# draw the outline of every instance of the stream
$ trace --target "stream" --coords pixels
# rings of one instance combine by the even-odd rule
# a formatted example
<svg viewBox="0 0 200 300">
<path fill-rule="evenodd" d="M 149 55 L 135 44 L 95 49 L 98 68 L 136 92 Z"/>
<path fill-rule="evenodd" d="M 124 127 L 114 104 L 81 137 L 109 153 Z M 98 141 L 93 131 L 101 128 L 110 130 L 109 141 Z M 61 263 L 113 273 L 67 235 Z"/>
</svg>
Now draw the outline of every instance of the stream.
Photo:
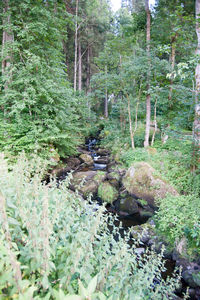
<svg viewBox="0 0 200 300">
<path fill-rule="evenodd" d="M 60 171 L 57 175 L 58 181 L 65 179 L 69 172 L 73 170 L 73 181 L 70 187 L 74 192 L 78 187 L 85 177 L 86 182 L 83 188 L 79 191 L 83 198 L 87 198 L 88 194 L 92 193 L 93 195 L 91 200 L 97 201 L 101 205 L 104 201 L 100 195 L 99 188 L 102 185 L 102 190 L 106 190 L 107 187 L 116 191 L 116 195 L 113 201 L 108 202 L 106 206 L 108 212 L 109 212 L 118 216 L 115 226 L 119 226 L 120 222 L 122 223 L 122 229 L 121 234 L 132 226 L 134 226 L 133 230 L 139 230 L 141 233 L 142 224 L 148 223 L 149 225 L 154 226 L 154 222 L 151 218 L 156 210 L 151 207 L 148 207 L 141 204 L 137 198 L 127 194 L 122 183 L 122 179 L 126 171 L 118 164 L 110 158 L 110 152 L 106 149 L 100 148 L 100 141 L 98 136 L 88 138 L 83 146 L 78 149 L 81 154 L 78 158 L 70 158 L 65 161 L 68 167 Z M 180 263 L 173 253 L 166 252 L 165 256 L 166 262 L 166 272 L 162 275 L 164 279 L 172 275 L 176 266 L 184 265 L 183 273 L 186 272 L 186 279 L 191 269 L 191 264 L 181 261 Z M 200 300 L 200 290 L 199 286 L 195 286 L 188 276 L 189 280 L 182 279 L 180 290 L 177 293 L 177 299 L 183 299 L 182 296 L 189 287 L 190 300 Z M 146 236 L 137 250 L 139 255 L 142 255 L 146 247 L 155 246 L 155 251 L 159 253 L 163 244 L 156 235 L 152 237 L 149 233 L 149 236 Z M 127 196 L 129 200 L 127 207 L 126 203 Z"/>
</svg>

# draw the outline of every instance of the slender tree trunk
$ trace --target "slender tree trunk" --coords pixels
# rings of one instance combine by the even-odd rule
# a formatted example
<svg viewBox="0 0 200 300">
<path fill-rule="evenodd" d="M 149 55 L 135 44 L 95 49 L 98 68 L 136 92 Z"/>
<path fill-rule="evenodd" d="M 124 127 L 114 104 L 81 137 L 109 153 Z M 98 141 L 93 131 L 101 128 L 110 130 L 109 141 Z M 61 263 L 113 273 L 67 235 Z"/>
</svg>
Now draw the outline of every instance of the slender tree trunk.
<svg viewBox="0 0 200 300">
<path fill-rule="evenodd" d="M 132 127 L 131 111 L 130 104 L 130 98 L 127 93 L 126 95 L 128 102 L 128 109 L 129 123 L 129 127 L 131 142 L 132 149 L 135 149 L 134 141 L 134 137 Z"/>
<path fill-rule="evenodd" d="M 79 65 L 78 63 L 79 68 L 78 83 L 78 88 L 80 92 L 82 89 L 82 61 L 81 46 L 81 42 L 79 37 L 78 47 L 79 59 Z"/>
<path fill-rule="evenodd" d="M 154 106 L 154 130 L 152 138 L 151 145 L 152 147 L 154 144 L 155 136 L 157 129 L 157 118 L 156 120 L 157 114 L 157 98 L 156 98 Z"/>
<path fill-rule="evenodd" d="M 77 58 L 78 54 L 77 56 L 78 48 L 78 12 L 79 0 L 76 0 L 76 14 L 75 19 L 76 17 L 75 26 L 75 50 L 74 55 L 75 53 L 74 66 L 74 91 L 78 90 L 77 89 Z"/>
<path fill-rule="evenodd" d="M 108 118 L 108 95 L 107 80 L 107 66 L 105 66 L 106 81 L 105 94 L 104 109 L 104 117 L 107 118 Z"/>
<path fill-rule="evenodd" d="M 195 154 L 196 161 L 199 162 L 200 150 L 200 101 L 199 97 L 200 93 L 200 63 L 198 63 L 196 67 L 195 73 L 196 85 L 196 95 L 195 114 L 194 127 L 193 131 L 193 135 Z M 198 43 L 196 51 L 196 53 L 200 58 L 200 26 L 199 22 L 200 16 L 200 0 L 196 0 L 196 31 Z"/>
<path fill-rule="evenodd" d="M 144 147 L 148 147 L 149 145 L 150 126 L 151 112 L 151 102 L 150 87 L 150 38 L 151 20 L 151 16 L 149 6 L 149 0 L 145 0 L 145 6 L 147 18 L 147 29 L 146 38 L 147 48 L 146 48 L 148 59 L 149 57 L 149 68 L 147 76 L 147 87 L 146 106 L 146 125 L 145 136 Z"/>
<path fill-rule="evenodd" d="M 2 74 L 4 74 L 11 64 L 11 55 L 6 47 L 8 43 L 12 43 L 14 40 L 14 36 L 12 31 L 9 27 L 11 26 L 10 16 L 11 17 L 9 13 L 7 16 L 8 17 L 3 17 L 3 24 L 4 30 L 3 28 L 2 46 Z M 10 9 L 9 4 L 9 0 L 3 0 L 3 6 L 4 4 L 3 13 L 8 13 Z M 5 85 L 5 90 L 8 86 L 8 81 Z"/>
<path fill-rule="evenodd" d="M 173 90 L 174 74 L 173 74 L 175 67 L 176 51 L 176 44 L 177 36 L 178 36 L 176 32 L 176 34 L 173 38 L 172 36 L 171 45 L 171 66 L 172 76 L 170 82 L 170 86 L 168 98 L 170 106 L 172 105 L 172 101 L 171 103 Z"/>
<path fill-rule="evenodd" d="M 86 93 L 87 95 L 90 91 L 90 79 L 91 75 L 90 60 L 90 46 L 88 43 L 87 56 L 87 72 L 86 77 L 87 75 L 86 80 Z"/>
</svg>

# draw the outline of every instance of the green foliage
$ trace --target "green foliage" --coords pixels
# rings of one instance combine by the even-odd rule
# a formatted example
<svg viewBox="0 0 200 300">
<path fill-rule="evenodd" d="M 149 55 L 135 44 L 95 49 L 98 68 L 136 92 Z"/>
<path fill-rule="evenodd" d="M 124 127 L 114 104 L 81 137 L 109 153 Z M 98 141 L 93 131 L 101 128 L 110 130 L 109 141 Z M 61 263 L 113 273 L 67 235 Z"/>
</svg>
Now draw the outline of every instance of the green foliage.
<svg viewBox="0 0 200 300">
<path fill-rule="evenodd" d="M 86 123 L 87 116 L 86 99 L 80 96 L 79 97 L 74 95 L 69 83 L 66 79 L 65 67 L 62 62 L 63 58 L 62 40 L 67 31 L 64 30 L 66 24 L 63 4 L 56 3 L 56 11 L 52 2 L 47 5 L 40 1 L 34 4 L 28 0 L 19 2 L 17 7 L 15 1 L 10 2 L 11 23 L 12 29 L 15 36 L 15 41 L 4 47 L 3 52 L 5 56 L 12 52 L 12 62 L 10 67 L 2 77 L 2 88 L 0 94 L 1 105 L 0 120 L 1 124 L 0 135 L 0 147 L 1 151 L 9 152 L 13 155 L 15 155 L 23 150 L 27 152 L 31 153 L 35 150 L 40 155 L 46 155 L 46 151 L 51 143 L 57 148 L 60 156 L 67 156 L 75 153 L 76 148 L 85 132 L 82 128 Z"/>
<path fill-rule="evenodd" d="M 118 195 L 118 193 L 116 189 L 111 185 L 107 182 L 102 182 L 104 183 L 101 183 L 98 189 L 98 196 L 106 203 L 111 203 L 115 200 Z"/>
<path fill-rule="evenodd" d="M 194 195 L 189 196 L 179 196 L 175 197 L 169 196 L 163 200 L 159 200 L 159 209 L 156 215 L 156 219 L 157 227 L 160 233 L 164 234 L 169 241 L 173 244 L 178 243 L 184 236 L 187 240 L 187 247 L 190 249 L 186 251 L 188 255 L 191 251 L 200 253 L 200 248 L 199 250 L 200 242 L 200 220 L 199 211 L 200 207 L 199 198 Z"/>
<path fill-rule="evenodd" d="M 69 178 L 62 182 L 58 189 L 56 181 L 52 180 L 47 186 L 41 183 L 45 166 L 40 165 L 40 160 L 37 156 L 34 161 L 27 161 L 23 155 L 9 173 L 5 159 L 1 159 L 0 187 L 1 191 L 0 200 L 0 214 L 1 232 L 0 255 L 1 259 L 0 270 L 0 297 L 14 299 L 77 299 L 84 299 L 89 298 L 99 300 L 108 299 L 112 300 L 139 299 L 172 299 L 174 291 L 178 284 L 177 278 L 173 277 L 164 281 L 161 276 L 161 272 L 165 269 L 162 254 L 158 255 L 152 252 L 147 251 L 141 259 L 133 252 L 137 245 L 134 239 L 132 249 L 127 242 L 132 239 L 128 231 L 122 239 L 120 233 L 121 227 L 114 227 L 115 218 L 105 213 L 105 208 L 92 204 L 79 198 L 78 194 L 68 190 Z M 157 284 L 153 284 L 155 277 Z M 112 227 L 112 233 L 108 229 Z"/>
<path fill-rule="evenodd" d="M 135 150 L 131 149 L 130 149 L 127 151 L 122 153 L 121 158 L 122 162 L 126 165 L 125 166 L 129 167 L 135 162 L 143 161 L 147 161 L 149 160 L 149 156 L 147 150 L 143 148 L 136 148 Z"/>
</svg>

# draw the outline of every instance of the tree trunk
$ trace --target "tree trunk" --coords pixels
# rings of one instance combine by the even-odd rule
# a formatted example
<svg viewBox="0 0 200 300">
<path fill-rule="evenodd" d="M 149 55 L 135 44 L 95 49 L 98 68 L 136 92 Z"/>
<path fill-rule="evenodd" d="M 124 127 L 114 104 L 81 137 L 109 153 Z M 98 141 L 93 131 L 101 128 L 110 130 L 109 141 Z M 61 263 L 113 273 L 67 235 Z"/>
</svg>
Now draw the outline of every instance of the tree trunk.
<svg viewBox="0 0 200 300">
<path fill-rule="evenodd" d="M 107 65 L 105 68 L 106 82 L 105 81 L 106 85 L 105 90 L 105 94 L 104 109 L 104 117 L 107 118 L 108 118 L 108 96 L 107 81 Z"/>
<path fill-rule="evenodd" d="M 10 21 L 10 14 L 8 14 L 6 18 L 3 18 L 3 28 L 2 47 L 2 74 L 4 74 L 7 68 L 8 69 L 10 67 L 11 63 L 11 54 L 7 52 L 9 51 L 6 48 L 7 53 L 5 53 L 6 44 L 8 43 L 12 43 L 14 40 L 14 38 L 12 30 L 10 29 L 9 28 L 11 24 Z M 7 14 L 6 13 L 10 10 L 9 4 L 9 0 L 4 0 L 3 3 L 4 4 L 3 13 Z M 5 88 L 7 88 L 7 85 L 9 84 L 6 84 Z M 4 29 L 7 27 L 9 29 Z"/>
<path fill-rule="evenodd" d="M 74 54 L 75 52 L 74 67 L 74 91 L 78 90 L 77 89 L 77 60 L 78 44 L 78 12 L 79 0 L 76 0 L 76 14 L 75 19 L 76 17 L 75 26 L 75 50 Z"/>
<path fill-rule="evenodd" d="M 200 102 L 199 98 L 200 92 L 200 63 L 198 63 L 196 67 L 195 73 L 196 85 L 196 95 L 195 114 L 194 127 L 193 134 L 194 146 L 195 152 L 194 150 L 196 161 L 199 162 L 200 148 Z M 200 27 L 199 22 L 200 16 L 200 0 L 196 0 L 196 31 L 198 43 L 196 51 L 196 53 L 199 57 L 200 55 Z"/>
<path fill-rule="evenodd" d="M 81 50 L 81 46 L 80 37 L 79 40 L 78 45 L 79 61 L 79 65 L 78 63 L 79 68 L 78 83 L 78 88 L 80 92 L 82 89 L 82 57 Z"/>
<path fill-rule="evenodd" d="M 175 66 L 176 50 L 176 42 L 178 34 L 176 33 L 174 37 L 172 37 L 171 44 L 171 66 L 172 76 L 170 82 L 170 86 L 168 98 L 170 106 L 173 104 L 171 102 L 172 98 L 173 86 L 174 76 L 173 71 L 174 73 Z"/>
<path fill-rule="evenodd" d="M 147 88 L 146 107 L 146 125 L 145 136 L 144 147 L 148 147 L 149 145 L 150 126 L 151 112 L 151 97 L 149 89 L 150 89 L 150 34 L 151 22 L 151 18 L 149 6 L 149 0 L 145 0 L 145 7 L 147 18 L 147 27 L 146 38 L 147 48 L 146 48 L 148 59 L 149 57 L 149 68 L 147 76 Z"/>
<path fill-rule="evenodd" d="M 152 138 L 151 145 L 153 148 L 155 137 L 155 136 L 157 129 L 157 118 L 156 120 L 157 114 L 157 98 L 156 98 L 154 106 L 154 130 Z"/>
<path fill-rule="evenodd" d="M 129 127 L 131 142 L 132 149 L 135 149 L 134 141 L 134 137 L 132 127 L 131 111 L 130 104 L 130 98 L 127 93 L 126 95 L 128 102 L 128 107 L 129 123 Z"/>
<path fill-rule="evenodd" d="M 90 91 L 90 79 L 91 75 L 90 60 L 90 46 L 88 43 L 87 56 L 87 72 L 86 77 L 87 75 L 86 80 L 86 93 L 87 95 Z"/>
</svg>

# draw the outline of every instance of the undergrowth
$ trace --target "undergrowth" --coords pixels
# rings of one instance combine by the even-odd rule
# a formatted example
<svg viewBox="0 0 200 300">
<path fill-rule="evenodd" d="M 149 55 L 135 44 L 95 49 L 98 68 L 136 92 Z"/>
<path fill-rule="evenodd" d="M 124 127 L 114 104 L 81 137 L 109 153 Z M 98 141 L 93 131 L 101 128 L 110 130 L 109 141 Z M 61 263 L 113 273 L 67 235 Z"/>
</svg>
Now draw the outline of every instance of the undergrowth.
<svg viewBox="0 0 200 300">
<path fill-rule="evenodd" d="M 137 256 L 134 251 L 137 246 L 137 241 L 133 241 L 132 249 L 126 242 L 131 239 L 130 233 L 126 233 L 123 239 L 120 234 L 121 227 L 114 226 L 115 218 L 109 214 L 105 214 L 105 208 L 82 200 L 77 193 L 71 192 L 68 188 L 70 177 L 61 183 L 59 187 L 54 179 L 47 185 L 41 182 L 44 175 L 45 166 L 41 165 L 39 157 L 29 162 L 23 155 L 14 167 L 9 171 L 5 160 L 1 156 L 0 165 L 1 169 L 0 178 L 0 215 L 1 231 L 0 256 L 1 260 L 0 267 L 0 299 L 50 299 L 65 300 L 97 299 L 101 300 L 108 299 L 112 300 L 139 299 L 173 299 L 175 289 L 178 285 L 179 275 L 163 280 L 161 274 L 165 268 L 162 254 L 157 255 L 152 251 L 147 251 L 143 258 Z M 108 228 L 112 228 L 112 234 Z"/>
<path fill-rule="evenodd" d="M 159 209 L 157 213 L 155 218 L 157 226 L 159 233 L 164 234 L 170 244 L 177 247 L 181 240 L 184 241 L 183 246 L 181 252 L 182 255 L 190 255 L 200 254 L 200 214 L 199 216 L 200 205 L 199 198 L 193 195 L 187 196 L 178 196 L 174 197 L 169 195 L 164 199 L 158 201 Z"/>
</svg>

